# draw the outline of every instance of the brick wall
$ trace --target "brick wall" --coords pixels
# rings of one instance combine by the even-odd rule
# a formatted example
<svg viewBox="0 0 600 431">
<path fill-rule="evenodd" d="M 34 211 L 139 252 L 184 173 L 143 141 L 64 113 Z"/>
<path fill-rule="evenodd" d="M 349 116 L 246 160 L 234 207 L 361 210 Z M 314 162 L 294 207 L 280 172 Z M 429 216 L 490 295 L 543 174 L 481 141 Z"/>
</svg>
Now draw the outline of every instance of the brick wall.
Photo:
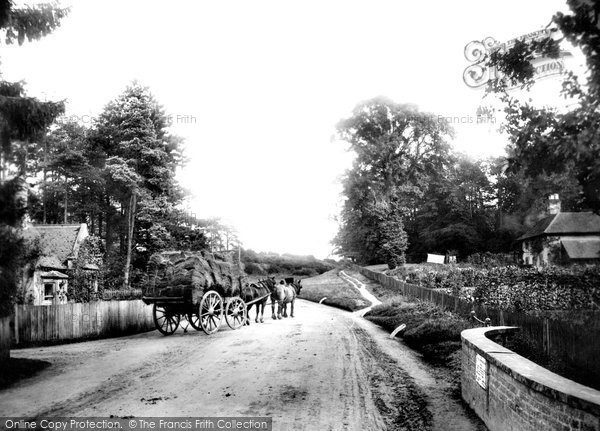
<svg viewBox="0 0 600 431">
<path fill-rule="evenodd" d="M 462 332 L 462 397 L 486 424 L 490 431 L 503 430 L 525 431 L 530 430 L 595 430 L 600 431 L 600 392 L 557 375 L 516 354 L 486 337 L 510 333 L 518 329 L 509 327 L 488 327 L 467 330 Z"/>
</svg>

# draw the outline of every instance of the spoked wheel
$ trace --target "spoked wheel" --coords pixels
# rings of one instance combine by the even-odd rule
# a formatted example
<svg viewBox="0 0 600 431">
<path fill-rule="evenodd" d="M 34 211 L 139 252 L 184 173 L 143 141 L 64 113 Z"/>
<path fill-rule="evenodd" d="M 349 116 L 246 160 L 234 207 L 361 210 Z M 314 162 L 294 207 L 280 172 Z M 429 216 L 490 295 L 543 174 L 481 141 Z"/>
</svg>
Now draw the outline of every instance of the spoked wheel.
<svg viewBox="0 0 600 431">
<path fill-rule="evenodd" d="M 245 303 L 241 298 L 237 297 L 232 297 L 227 303 L 225 313 L 225 319 L 228 325 L 232 329 L 237 329 L 241 328 L 244 324 L 246 320 L 247 316 L 247 307 Z"/>
<path fill-rule="evenodd" d="M 200 318 L 198 313 L 197 310 L 196 311 L 192 311 L 187 313 L 187 319 L 190 324 L 194 329 L 198 331 L 202 330 L 202 328 L 200 324 Z"/>
<path fill-rule="evenodd" d="M 164 335 L 169 335 L 173 334 L 178 327 L 180 322 L 180 314 L 171 312 L 164 306 L 160 306 L 154 303 L 153 312 L 153 317 L 156 328 Z"/>
<path fill-rule="evenodd" d="M 223 301 L 220 295 L 215 291 L 210 291 L 205 293 L 201 300 L 199 308 L 200 324 L 203 331 L 207 334 L 215 333 L 219 328 L 221 322 L 221 318 L 223 314 Z"/>
</svg>

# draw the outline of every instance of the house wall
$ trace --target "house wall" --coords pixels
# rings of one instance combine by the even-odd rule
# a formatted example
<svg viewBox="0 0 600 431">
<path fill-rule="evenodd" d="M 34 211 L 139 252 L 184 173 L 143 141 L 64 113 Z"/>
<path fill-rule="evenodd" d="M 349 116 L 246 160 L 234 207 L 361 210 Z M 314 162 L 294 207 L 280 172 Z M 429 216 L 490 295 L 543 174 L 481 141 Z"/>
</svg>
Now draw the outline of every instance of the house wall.
<svg viewBox="0 0 600 431">
<path fill-rule="evenodd" d="M 534 255 L 532 251 L 532 243 L 530 239 L 529 239 L 522 241 L 522 248 L 523 254 L 522 258 L 523 260 L 523 264 L 528 265 L 533 265 L 534 257 Z"/>
<path fill-rule="evenodd" d="M 561 245 L 560 242 L 561 237 L 546 237 L 543 243 L 544 245 L 540 258 L 540 264 L 537 266 L 545 266 L 553 264 L 558 264 L 556 252 L 560 252 Z"/>
<path fill-rule="evenodd" d="M 490 431 L 503 430 L 535 431 L 540 430 L 590 430 L 600 430 L 600 391 L 581 385 L 553 373 L 520 356 L 487 338 L 486 335 L 496 335 L 517 330 L 509 327 L 487 327 L 467 330 L 462 332 L 462 366 L 461 385 L 462 397 L 484 422 Z"/>
<path fill-rule="evenodd" d="M 25 300 L 27 304 L 38 305 L 47 305 L 60 304 L 68 302 L 68 280 L 64 279 L 48 279 L 40 277 L 40 271 L 35 270 L 33 276 L 28 278 L 25 282 Z M 53 283 L 55 295 L 52 299 L 46 299 L 45 294 L 45 283 Z M 59 298 L 57 294 L 60 288 L 60 284 L 64 281 L 64 288 L 66 296 Z"/>
<path fill-rule="evenodd" d="M 553 237 L 545 237 L 543 238 L 538 237 L 532 238 L 523 241 L 522 245 L 523 253 L 523 264 L 530 265 L 537 267 L 545 266 L 549 264 L 549 259 L 550 251 L 557 243 L 557 239 Z"/>
</svg>

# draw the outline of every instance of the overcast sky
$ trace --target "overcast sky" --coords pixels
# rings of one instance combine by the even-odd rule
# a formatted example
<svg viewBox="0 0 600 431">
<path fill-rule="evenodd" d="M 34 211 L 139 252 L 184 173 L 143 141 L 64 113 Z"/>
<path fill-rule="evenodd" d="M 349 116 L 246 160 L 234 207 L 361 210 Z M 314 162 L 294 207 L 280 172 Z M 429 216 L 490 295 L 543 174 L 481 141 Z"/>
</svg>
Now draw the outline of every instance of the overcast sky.
<svg viewBox="0 0 600 431">
<path fill-rule="evenodd" d="M 29 94 L 48 99 L 67 99 L 67 115 L 95 116 L 134 79 L 146 84 L 173 119 L 173 131 L 185 138 L 189 164 L 179 173 L 180 182 L 194 193 L 187 206 L 200 217 L 218 216 L 236 226 L 245 246 L 257 250 L 328 256 L 337 225 L 333 218 L 339 210 L 341 188 L 338 179 L 352 161 L 343 144 L 331 140 L 336 122 L 347 116 L 359 101 L 381 95 L 445 116 L 474 118 L 483 93 L 466 87 L 461 78 L 467 64 L 463 52 L 466 42 L 490 36 L 503 41 L 542 28 L 557 9 L 566 9 L 562 0 L 375 1 L 225 1 L 73 0 L 71 13 L 57 32 L 36 43 L 2 49 L 2 69 L 6 80 L 26 80 Z M 501 155 L 504 142 L 493 124 L 458 124 L 454 147 L 475 156 Z"/>
</svg>

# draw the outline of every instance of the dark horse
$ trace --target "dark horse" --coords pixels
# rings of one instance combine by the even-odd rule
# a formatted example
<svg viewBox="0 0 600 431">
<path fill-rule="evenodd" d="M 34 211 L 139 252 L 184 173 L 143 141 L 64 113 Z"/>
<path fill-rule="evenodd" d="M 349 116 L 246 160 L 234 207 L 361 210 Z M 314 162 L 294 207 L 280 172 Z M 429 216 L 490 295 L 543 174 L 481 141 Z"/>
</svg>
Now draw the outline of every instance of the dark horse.
<svg viewBox="0 0 600 431">
<path fill-rule="evenodd" d="M 276 285 L 276 293 L 275 291 L 276 300 L 279 305 L 277 318 L 279 319 L 288 317 L 287 312 L 287 304 L 291 303 L 291 310 L 290 317 L 294 318 L 294 303 L 297 296 L 299 295 L 302 288 L 301 280 L 294 281 L 294 278 L 287 278 Z"/>
<path fill-rule="evenodd" d="M 248 310 L 247 324 L 250 325 L 250 311 L 253 305 L 255 305 L 256 311 L 255 323 L 264 323 L 264 311 L 267 301 L 275 289 L 275 281 L 272 279 L 266 279 L 247 285 L 242 288 L 241 298 L 247 303 L 254 301 L 257 301 L 247 306 L 247 312 Z"/>
</svg>

